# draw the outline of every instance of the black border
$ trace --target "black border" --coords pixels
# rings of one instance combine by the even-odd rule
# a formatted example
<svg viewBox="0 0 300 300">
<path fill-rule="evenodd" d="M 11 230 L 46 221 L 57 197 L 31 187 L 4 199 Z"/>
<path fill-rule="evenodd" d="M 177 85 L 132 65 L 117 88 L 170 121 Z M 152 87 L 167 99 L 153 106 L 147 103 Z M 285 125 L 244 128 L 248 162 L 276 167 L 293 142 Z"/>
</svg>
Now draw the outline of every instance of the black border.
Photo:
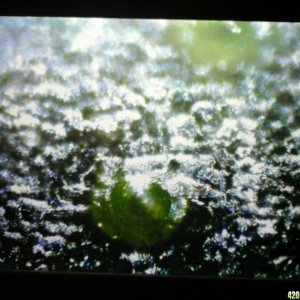
<svg viewBox="0 0 300 300">
<path fill-rule="evenodd" d="M 63 299 L 66 297 L 82 299 L 114 299 L 121 298 L 142 299 L 151 298 L 155 300 L 165 297 L 167 299 L 183 297 L 183 299 L 253 299 L 288 299 L 288 291 L 300 291 L 300 280 L 278 280 L 270 279 L 264 280 L 240 278 L 230 278 L 179 276 L 128 275 L 114 274 L 80 273 L 40 272 L 22 271 L 0 271 L 1 294 L 6 296 L 0 299 L 23 299 L 25 295 L 31 298 L 48 299 Z"/>
<path fill-rule="evenodd" d="M 188 19 L 225 20 L 258 21 L 273 21 L 296 22 L 300 22 L 299 8 L 296 1 L 273 1 L 269 3 L 261 1 L 242 1 L 236 2 L 209 0 L 146 0 L 132 1 L 126 0 L 120 1 L 112 0 L 108 1 L 94 0 L 86 0 L 82 1 L 68 0 L 37 1 L 29 0 L 2 0 L 0 3 L 0 15 L 5 16 L 37 16 L 94 17 L 117 18 L 133 18 Z"/>
<path fill-rule="evenodd" d="M 287 299 L 288 290 L 300 290 L 300 280 L 266 280 L 226 278 L 227 279 L 204 277 L 143 276 L 110 274 L 66 273 L 52 273 L 17 271 L 6 271 L 0 270 L 1 299 L 22 299 L 26 296 L 32 298 L 45 298 L 60 299 L 65 297 L 85 299 L 97 298 L 102 299 L 120 297 L 127 297 L 142 299 L 147 297 L 160 298 L 182 297 L 188 299 L 265 299 Z M 258 3 L 254 1 L 241 1 L 235 4 L 224 1 L 189 1 L 185 0 L 135 1 L 93 1 L 89 0 L 81 1 L 53 1 L 49 0 L 37 2 L 33 1 L 1 0 L 0 5 L 0 16 L 35 16 L 80 17 L 175 19 L 237 20 L 246 21 L 265 21 L 300 22 L 300 15 L 296 3 L 283 2 Z"/>
</svg>

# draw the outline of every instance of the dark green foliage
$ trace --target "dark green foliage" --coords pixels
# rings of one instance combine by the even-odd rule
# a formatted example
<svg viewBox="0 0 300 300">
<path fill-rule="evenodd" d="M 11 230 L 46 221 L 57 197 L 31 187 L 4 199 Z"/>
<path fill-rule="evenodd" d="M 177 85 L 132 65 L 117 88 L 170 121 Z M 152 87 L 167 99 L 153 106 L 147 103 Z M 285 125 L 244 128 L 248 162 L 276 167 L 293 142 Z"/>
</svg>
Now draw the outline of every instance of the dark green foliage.
<svg viewBox="0 0 300 300">
<path fill-rule="evenodd" d="M 163 190 L 160 185 L 156 183 L 152 183 L 142 196 L 139 196 L 131 190 L 129 184 L 125 179 L 121 171 L 116 174 L 116 182 L 111 191 L 109 198 L 102 197 L 98 198 L 93 197 L 92 213 L 96 221 L 101 223 L 100 228 L 109 235 L 114 238 L 120 239 L 128 243 L 131 247 L 139 249 L 148 248 L 166 239 L 174 229 L 176 224 L 171 215 L 171 205 L 174 201 L 167 191 Z M 108 187 L 95 186 L 96 189 L 103 190 L 107 189 Z M 149 203 L 143 203 L 142 197 L 146 198 Z"/>
</svg>

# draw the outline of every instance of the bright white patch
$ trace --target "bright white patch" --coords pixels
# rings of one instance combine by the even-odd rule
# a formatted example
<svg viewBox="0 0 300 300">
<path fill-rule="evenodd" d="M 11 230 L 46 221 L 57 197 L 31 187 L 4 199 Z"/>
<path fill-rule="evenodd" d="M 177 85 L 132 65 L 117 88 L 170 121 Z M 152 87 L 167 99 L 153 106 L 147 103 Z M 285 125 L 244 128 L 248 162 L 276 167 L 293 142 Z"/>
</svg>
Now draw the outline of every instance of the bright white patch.
<svg viewBox="0 0 300 300">
<path fill-rule="evenodd" d="M 24 61 L 24 57 L 20 54 L 18 54 L 17 56 L 16 54 L 14 65 L 15 68 L 20 69 L 22 66 Z"/>
<path fill-rule="evenodd" d="M 97 72 L 98 73 L 102 63 L 101 62 L 100 60 L 94 57 L 91 64 L 91 69 L 97 76 Z"/>
<path fill-rule="evenodd" d="M 151 20 L 151 24 L 152 23 L 155 25 L 156 29 L 160 29 L 161 30 L 165 29 L 165 28 L 170 22 L 169 20 L 163 19 L 159 19 L 157 20 Z"/>
<path fill-rule="evenodd" d="M 235 23 L 237 22 L 231 21 L 227 21 L 225 22 L 226 24 L 229 28 L 232 33 L 236 34 L 240 34 L 242 31 L 240 27 Z"/>
<path fill-rule="evenodd" d="M 236 248 L 234 247 L 229 247 L 228 250 L 230 253 L 234 253 L 236 250 Z"/>
<path fill-rule="evenodd" d="M 250 202 L 255 202 L 257 200 L 257 196 L 256 192 L 251 189 L 247 189 L 249 190 L 244 191 L 244 195 L 247 197 Z"/>
<path fill-rule="evenodd" d="M 36 74 L 41 76 L 45 75 L 45 74 L 47 70 L 46 66 L 42 64 L 39 64 L 31 66 L 31 70 L 35 72 Z"/>
<path fill-rule="evenodd" d="M 253 132 L 247 132 L 239 131 L 237 137 L 238 138 L 242 140 L 250 146 L 254 146 L 256 142 L 256 138 Z M 240 148 L 242 148 L 241 146 Z M 237 129 L 238 131 L 238 128 Z"/>
<path fill-rule="evenodd" d="M 219 250 L 216 252 L 216 253 L 215 257 L 214 257 L 216 261 L 221 262 L 222 260 L 222 255 Z"/>
<path fill-rule="evenodd" d="M 18 118 L 14 119 L 14 122 L 15 126 L 19 127 L 24 126 L 34 126 L 38 124 L 39 124 L 39 120 L 36 118 L 35 118 L 29 114 L 22 112 L 19 116 Z"/>
<path fill-rule="evenodd" d="M 297 130 L 293 131 L 292 132 L 291 134 L 293 138 L 300 138 L 300 129 Z"/>
<path fill-rule="evenodd" d="M 277 265 L 288 259 L 288 256 L 281 256 L 273 260 L 274 264 Z"/>
<path fill-rule="evenodd" d="M 65 100 L 68 100 L 71 96 L 72 95 L 71 90 L 64 85 L 54 82 L 45 81 L 33 89 L 33 93 L 36 94 L 50 94 L 58 97 Z"/>
<path fill-rule="evenodd" d="M 126 259 L 128 260 L 133 264 L 137 262 L 141 259 L 140 254 L 136 252 L 134 252 L 128 255 L 123 253 L 120 257 L 122 259 Z"/>
<path fill-rule="evenodd" d="M 135 121 L 141 119 L 141 114 L 135 111 L 128 110 L 124 110 L 124 111 L 117 112 L 115 117 L 117 121 L 117 122 L 130 121 L 130 122 Z"/>
<path fill-rule="evenodd" d="M 66 190 L 74 193 L 78 193 L 80 194 L 85 191 L 89 190 L 89 188 L 83 183 L 85 182 L 75 183 L 77 184 L 72 184 L 68 185 L 65 181 L 63 181 L 64 183 L 64 187 L 63 185 L 64 190 Z"/>
<path fill-rule="evenodd" d="M 122 100 L 122 99 L 117 96 L 112 96 L 114 97 L 102 97 L 100 101 L 99 105 L 102 110 L 108 110 L 114 107 L 120 106 L 118 107 L 123 107 Z"/>
<path fill-rule="evenodd" d="M 169 193 L 175 196 L 179 194 L 179 193 L 183 193 L 187 195 L 188 197 L 192 197 L 195 192 L 196 187 L 198 186 L 197 182 L 193 179 L 181 173 L 173 177 L 167 179 L 165 183 L 165 185 L 168 189 Z"/>
<path fill-rule="evenodd" d="M 292 162 L 297 163 L 299 163 L 300 161 L 300 155 L 290 155 L 289 158 Z"/>
<path fill-rule="evenodd" d="M 86 206 L 81 204 L 75 205 L 69 202 L 70 201 L 60 200 L 61 206 L 56 208 L 56 211 L 68 211 L 69 213 L 78 212 L 83 212 L 87 210 L 89 208 Z"/>
<path fill-rule="evenodd" d="M 225 229 L 223 229 L 221 234 L 224 239 L 225 237 L 225 239 L 230 237 L 230 236 L 229 232 Z"/>
<path fill-rule="evenodd" d="M 257 125 L 258 127 L 258 122 L 249 118 L 243 117 L 244 118 L 240 118 L 240 122 L 241 122 L 245 130 L 252 130 L 256 129 Z"/>
<path fill-rule="evenodd" d="M 152 78 L 147 80 L 147 84 L 145 84 L 143 93 L 146 97 L 154 99 L 161 99 L 167 96 L 167 88 L 164 81 L 157 78 Z"/>
<path fill-rule="evenodd" d="M 19 199 L 22 203 L 28 206 L 33 207 L 38 210 L 47 210 L 51 209 L 51 205 L 50 207 L 45 201 L 37 200 L 29 198 L 28 198 L 23 197 Z"/>
<path fill-rule="evenodd" d="M 300 206 L 295 206 L 294 209 L 294 214 L 296 215 L 300 215 Z"/>
<path fill-rule="evenodd" d="M 146 274 L 157 274 L 157 273 L 160 269 L 161 268 L 157 268 L 155 264 L 154 266 L 147 269 L 145 271 Z"/>
<path fill-rule="evenodd" d="M 257 220 L 257 221 L 260 225 L 258 231 L 260 235 L 271 234 L 275 234 L 276 232 L 275 228 L 274 227 L 275 222 L 276 224 L 276 220 L 272 220 L 268 219 L 270 220 Z"/>
<path fill-rule="evenodd" d="M 269 35 L 270 33 L 269 28 L 270 30 L 271 23 L 269 22 L 254 22 L 252 23 L 256 30 L 256 32 L 259 38 L 263 38 Z"/>
<path fill-rule="evenodd" d="M 262 163 L 256 163 L 251 166 L 252 173 L 254 174 L 258 174 L 262 173 L 263 169 L 264 171 L 265 165 L 265 164 L 261 162 Z"/>
<path fill-rule="evenodd" d="M 173 136 L 171 139 L 170 144 L 171 148 L 172 148 L 176 150 L 182 148 L 186 148 L 186 147 L 190 148 L 196 145 L 190 140 L 192 139 L 187 138 L 183 136 Z"/>
<path fill-rule="evenodd" d="M 43 156 L 39 155 L 35 158 L 34 162 L 36 165 L 43 166 L 45 164 L 45 160 L 44 160 Z"/>
<path fill-rule="evenodd" d="M 238 129 L 238 124 L 237 120 L 233 119 L 225 119 L 223 122 L 221 127 L 217 133 L 217 137 L 219 138 L 226 137 L 230 137 L 233 131 L 237 131 Z"/>
<path fill-rule="evenodd" d="M 72 124 L 76 122 L 80 122 L 82 119 L 82 113 L 79 111 L 74 110 L 70 109 L 67 109 L 63 111 L 64 115 L 66 120 Z"/>
<path fill-rule="evenodd" d="M 105 39 L 104 30 L 105 19 L 90 19 L 86 24 L 82 26 L 81 30 L 73 40 L 73 42 L 71 46 L 71 52 L 76 51 L 86 51 L 94 46 L 98 43 L 100 43 L 104 36 Z"/>
<path fill-rule="evenodd" d="M 234 107 L 240 107 L 242 104 L 241 100 L 236 98 L 227 98 L 226 101 L 229 106 Z"/>
<path fill-rule="evenodd" d="M 11 191 L 17 194 L 30 194 L 32 191 L 31 187 L 29 185 L 25 185 L 19 184 L 21 185 L 15 184 L 10 187 L 10 189 Z"/>
<path fill-rule="evenodd" d="M 20 115 L 22 108 L 20 106 L 16 106 L 12 105 L 7 108 L 7 113 L 13 117 L 17 117 L 19 113 Z"/>
<path fill-rule="evenodd" d="M 117 130 L 118 126 L 118 124 L 116 120 L 110 115 L 105 115 L 98 119 L 93 121 L 82 121 L 81 124 L 81 130 L 86 129 L 97 129 L 102 131 L 106 133 L 110 133 Z"/>
<path fill-rule="evenodd" d="M 212 109 L 213 107 L 213 106 L 212 102 L 208 101 L 200 101 L 196 103 L 192 106 L 192 112 L 198 112 L 199 110 L 206 109 Z"/>
<path fill-rule="evenodd" d="M 18 232 L 12 232 L 4 231 L 3 235 L 7 238 L 14 239 L 14 240 L 18 240 L 22 239 L 22 235 Z"/>
<path fill-rule="evenodd" d="M 187 124 L 194 121 L 193 120 L 190 116 L 191 115 L 183 114 L 178 114 L 175 116 L 170 118 L 167 122 L 168 127 L 171 129 L 177 129 L 177 130 Z"/>
<path fill-rule="evenodd" d="M 44 239 L 47 243 L 52 244 L 64 245 L 65 243 L 65 239 L 63 237 L 59 236 L 46 236 Z"/>
<path fill-rule="evenodd" d="M 6 212 L 4 208 L 0 207 L 0 217 L 4 216 L 5 212 Z"/>
<path fill-rule="evenodd" d="M 250 157 L 246 157 L 241 160 L 237 161 L 237 164 L 239 167 L 247 165 L 252 166 L 254 165 L 256 161 L 252 158 Z"/>
<path fill-rule="evenodd" d="M 54 125 L 50 123 L 42 123 L 42 127 L 44 130 L 52 133 L 59 137 L 64 137 L 66 136 L 66 132 L 65 128 L 63 124 L 56 124 Z"/>
<path fill-rule="evenodd" d="M 148 188 L 151 183 L 151 178 L 149 175 L 143 174 L 138 174 L 136 175 L 127 175 L 126 178 L 130 185 L 137 194 L 141 196 L 143 195 L 145 190 Z"/>
</svg>

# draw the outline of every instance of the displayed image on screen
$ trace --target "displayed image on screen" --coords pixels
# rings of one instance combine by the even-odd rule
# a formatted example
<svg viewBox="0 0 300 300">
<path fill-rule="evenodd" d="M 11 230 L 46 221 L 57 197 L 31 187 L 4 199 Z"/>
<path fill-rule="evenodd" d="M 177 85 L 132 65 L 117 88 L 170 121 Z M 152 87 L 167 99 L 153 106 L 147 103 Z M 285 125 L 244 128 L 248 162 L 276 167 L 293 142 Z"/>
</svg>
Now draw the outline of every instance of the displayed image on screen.
<svg viewBox="0 0 300 300">
<path fill-rule="evenodd" d="M 0 17 L 0 270 L 14 270 L 84 272 L 115 274 L 200 276 L 272 279 L 300 279 L 300 23 L 269 22 L 98 18 Z"/>
</svg>

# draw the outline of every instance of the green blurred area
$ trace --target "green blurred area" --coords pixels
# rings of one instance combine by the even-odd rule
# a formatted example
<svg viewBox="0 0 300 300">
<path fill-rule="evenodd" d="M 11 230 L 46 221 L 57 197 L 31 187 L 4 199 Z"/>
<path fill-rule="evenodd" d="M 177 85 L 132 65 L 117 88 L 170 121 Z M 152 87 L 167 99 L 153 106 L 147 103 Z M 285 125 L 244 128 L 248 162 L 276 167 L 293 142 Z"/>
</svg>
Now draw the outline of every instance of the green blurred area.
<svg viewBox="0 0 300 300">
<path fill-rule="evenodd" d="M 174 220 L 171 213 L 171 206 L 175 199 L 166 191 L 162 189 L 160 185 L 156 183 L 152 183 L 142 196 L 138 196 L 130 187 L 129 183 L 125 179 L 123 172 L 119 171 L 116 176 L 116 182 L 108 198 L 98 197 L 94 197 L 94 201 L 91 208 L 93 214 L 96 221 L 101 223 L 101 229 L 110 236 L 114 238 L 119 238 L 131 246 L 138 249 L 142 249 L 150 247 L 161 241 L 166 240 L 176 227 L 177 221 Z M 97 188 L 106 190 L 104 185 L 104 187 L 100 184 Z M 143 202 L 142 198 L 147 199 L 147 203 Z"/>
<path fill-rule="evenodd" d="M 209 21 L 196 21 L 194 22 L 186 21 L 169 22 L 165 35 L 168 42 L 175 46 L 179 51 L 186 49 L 189 56 L 194 64 L 226 67 L 231 67 L 235 65 L 244 64 L 248 65 L 251 64 L 259 65 L 263 59 L 263 50 L 270 45 L 273 47 L 283 38 L 280 30 L 274 28 L 274 23 L 260 22 Z"/>
</svg>

